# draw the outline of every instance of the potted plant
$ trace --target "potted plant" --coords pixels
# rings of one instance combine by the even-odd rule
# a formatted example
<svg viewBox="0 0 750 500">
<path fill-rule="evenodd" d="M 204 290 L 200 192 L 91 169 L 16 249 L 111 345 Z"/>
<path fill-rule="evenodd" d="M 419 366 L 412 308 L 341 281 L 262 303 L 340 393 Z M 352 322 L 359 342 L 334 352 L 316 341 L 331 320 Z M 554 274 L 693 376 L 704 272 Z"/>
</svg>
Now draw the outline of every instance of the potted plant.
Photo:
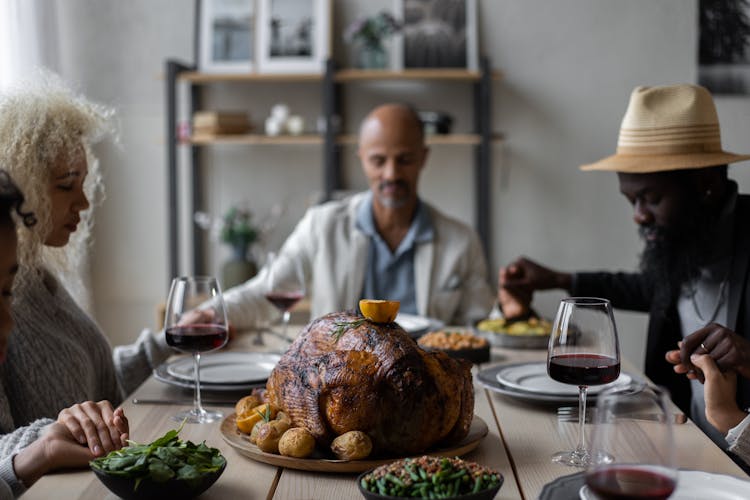
<svg viewBox="0 0 750 500">
<path fill-rule="evenodd" d="M 258 270 L 255 258 L 252 251 L 254 246 L 260 244 L 275 226 L 283 212 L 281 205 L 273 207 L 268 217 L 260 222 L 255 222 L 252 211 L 242 205 L 232 205 L 220 219 L 204 212 L 197 212 L 194 217 L 197 224 L 202 228 L 209 231 L 211 239 L 228 245 L 231 250 L 231 257 L 222 264 L 221 275 L 221 286 L 226 289 L 246 281 L 254 276 Z"/>
<path fill-rule="evenodd" d="M 393 16 L 386 11 L 382 11 L 374 16 L 359 18 L 352 22 L 346 29 L 344 33 L 344 41 L 357 45 L 358 53 L 357 64 L 359 68 L 372 69 L 381 69 L 387 67 L 388 59 L 384 44 L 385 40 L 400 30 L 401 26 Z"/>
</svg>

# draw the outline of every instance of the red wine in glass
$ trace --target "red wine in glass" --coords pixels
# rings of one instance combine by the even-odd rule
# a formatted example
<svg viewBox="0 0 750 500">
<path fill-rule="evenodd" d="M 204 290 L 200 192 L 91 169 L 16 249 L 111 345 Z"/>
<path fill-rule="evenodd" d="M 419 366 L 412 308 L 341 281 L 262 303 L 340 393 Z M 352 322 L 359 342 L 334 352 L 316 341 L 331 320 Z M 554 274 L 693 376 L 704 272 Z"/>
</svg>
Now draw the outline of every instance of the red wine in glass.
<svg viewBox="0 0 750 500">
<path fill-rule="evenodd" d="M 288 311 L 305 296 L 300 290 L 296 292 L 270 292 L 265 294 L 265 298 L 282 313 Z"/>
<path fill-rule="evenodd" d="M 552 462 L 575 467 L 587 467 L 592 459 L 586 447 L 585 434 L 586 395 L 589 386 L 606 384 L 617 379 L 620 372 L 619 344 L 611 304 L 607 299 L 592 297 L 571 297 L 561 300 L 553 325 L 548 348 L 547 369 L 549 377 L 562 383 L 578 386 L 579 396 L 579 439 L 575 450 L 556 452 L 552 458 Z"/>
<path fill-rule="evenodd" d="M 166 329 L 166 338 L 167 344 L 179 350 L 192 353 L 210 351 L 219 348 L 226 344 L 227 336 L 227 329 L 224 325 L 208 324 L 192 324 L 181 326 L 174 326 Z"/>
<path fill-rule="evenodd" d="M 607 356 L 595 354 L 582 354 L 563 354 L 551 356 L 549 362 L 549 374 L 551 378 L 565 384 L 590 386 L 606 384 L 615 381 L 620 375 L 620 363 L 617 359 Z"/>
<path fill-rule="evenodd" d="M 673 492 L 676 486 L 675 480 L 667 475 L 661 473 L 658 467 L 650 466 L 623 465 L 597 470 L 586 475 L 586 485 L 600 498 L 606 500 L 659 500 L 668 498 Z"/>
</svg>

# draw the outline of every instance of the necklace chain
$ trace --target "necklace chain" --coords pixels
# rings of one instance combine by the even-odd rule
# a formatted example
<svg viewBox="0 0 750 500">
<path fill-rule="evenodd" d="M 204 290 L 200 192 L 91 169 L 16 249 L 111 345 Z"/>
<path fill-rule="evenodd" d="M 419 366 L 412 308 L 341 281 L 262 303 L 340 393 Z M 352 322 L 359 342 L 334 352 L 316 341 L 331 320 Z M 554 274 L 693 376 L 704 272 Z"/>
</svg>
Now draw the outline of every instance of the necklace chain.
<svg viewBox="0 0 750 500">
<path fill-rule="evenodd" d="M 713 322 L 718 314 L 718 313 L 726 298 L 726 291 L 729 279 L 728 272 L 722 281 L 719 288 L 717 302 L 710 317 L 707 321 L 701 313 L 697 302 L 695 298 L 698 292 L 697 279 L 692 282 L 691 299 L 692 305 L 695 313 L 701 322 L 702 322 L 706 325 Z"/>
</svg>

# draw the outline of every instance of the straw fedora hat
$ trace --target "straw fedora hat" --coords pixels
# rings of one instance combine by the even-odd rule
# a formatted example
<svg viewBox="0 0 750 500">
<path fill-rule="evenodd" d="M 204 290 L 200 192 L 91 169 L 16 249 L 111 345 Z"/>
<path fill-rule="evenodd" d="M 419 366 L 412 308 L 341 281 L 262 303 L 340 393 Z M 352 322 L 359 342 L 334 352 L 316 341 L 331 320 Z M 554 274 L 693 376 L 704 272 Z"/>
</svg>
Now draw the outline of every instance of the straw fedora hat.
<svg viewBox="0 0 750 500">
<path fill-rule="evenodd" d="M 681 84 L 679 85 L 635 88 L 631 95 L 628 107 L 621 124 L 616 153 L 597 162 L 581 166 L 581 170 L 602 170 L 629 173 L 645 173 L 716 166 L 750 159 L 750 155 L 740 155 L 722 150 L 718 116 L 710 93 L 705 88 L 695 85 Z"/>
</svg>

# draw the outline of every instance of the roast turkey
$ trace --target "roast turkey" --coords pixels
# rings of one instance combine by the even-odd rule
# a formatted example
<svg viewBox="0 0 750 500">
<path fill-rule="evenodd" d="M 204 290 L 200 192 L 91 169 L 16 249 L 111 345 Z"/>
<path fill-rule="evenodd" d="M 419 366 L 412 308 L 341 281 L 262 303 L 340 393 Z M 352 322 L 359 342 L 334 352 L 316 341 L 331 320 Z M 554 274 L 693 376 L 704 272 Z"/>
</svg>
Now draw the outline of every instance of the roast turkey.
<svg viewBox="0 0 750 500">
<path fill-rule="evenodd" d="M 326 315 L 308 324 L 280 360 L 270 375 L 267 386 L 269 400 L 288 414 L 295 425 L 307 428 L 320 444 L 327 445 L 337 436 L 352 430 L 367 432 L 373 443 L 373 452 L 383 454 L 414 454 L 422 452 L 436 444 L 457 442 L 467 435 L 473 415 L 474 397 L 470 362 L 450 358 L 443 353 L 424 352 L 397 323 L 374 323 L 352 312 L 340 312 Z"/>
</svg>

